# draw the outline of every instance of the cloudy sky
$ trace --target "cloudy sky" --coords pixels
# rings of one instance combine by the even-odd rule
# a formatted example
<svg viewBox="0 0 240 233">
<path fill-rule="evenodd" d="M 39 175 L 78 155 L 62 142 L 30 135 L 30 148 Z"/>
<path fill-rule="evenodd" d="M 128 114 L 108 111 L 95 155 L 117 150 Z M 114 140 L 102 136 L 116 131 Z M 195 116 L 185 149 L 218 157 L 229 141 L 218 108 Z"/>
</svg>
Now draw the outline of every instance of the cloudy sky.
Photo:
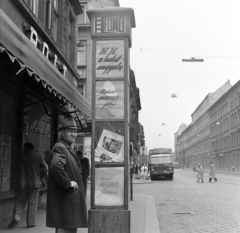
<svg viewBox="0 0 240 233">
<path fill-rule="evenodd" d="M 191 115 L 207 94 L 215 91 L 228 80 L 233 86 L 240 78 L 240 0 L 150 0 L 146 1 L 138 0 L 119 0 L 121 7 L 128 7 L 134 9 L 136 24 L 136 28 L 133 28 L 133 41 L 131 51 L 131 68 L 135 73 L 136 81 L 137 85 L 140 89 L 140 94 L 142 109 L 139 115 L 139 121 L 144 126 L 146 145 L 148 149 L 160 147 L 169 147 L 174 149 L 174 134 L 178 129 L 181 123 L 186 123 L 187 125 L 191 123 Z M 188 63 L 182 62 L 182 58 L 192 58 L 190 57 L 203 58 L 205 62 L 199 63 Z M 173 93 L 177 95 L 177 98 L 170 98 Z"/>
</svg>

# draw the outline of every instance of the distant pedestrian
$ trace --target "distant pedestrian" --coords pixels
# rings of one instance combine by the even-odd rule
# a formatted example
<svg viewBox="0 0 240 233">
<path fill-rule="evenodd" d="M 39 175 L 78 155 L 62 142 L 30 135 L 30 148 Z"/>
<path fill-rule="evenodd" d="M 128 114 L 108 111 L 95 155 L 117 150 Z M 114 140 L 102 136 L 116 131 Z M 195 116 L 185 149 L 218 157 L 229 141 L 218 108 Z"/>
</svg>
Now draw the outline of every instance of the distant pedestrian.
<svg viewBox="0 0 240 233">
<path fill-rule="evenodd" d="M 39 195 L 39 190 L 42 184 L 41 173 L 43 176 L 47 175 L 47 166 L 41 155 L 34 153 L 34 145 L 31 143 L 24 143 L 23 152 L 17 159 L 16 164 L 16 178 L 17 176 L 16 185 L 16 189 L 17 187 L 13 211 L 12 220 L 8 225 L 9 228 L 13 228 L 19 222 L 21 215 L 25 208 L 28 203 L 26 219 L 27 228 L 35 227 L 35 223 L 37 211 Z"/>
<path fill-rule="evenodd" d="M 72 118 L 68 118 L 63 120 L 59 129 L 61 137 L 57 143 L 53 147 L 51 153 L 52 153 L 52 157 L 49 168 L 47 199 L 46 222 L 47 227 L 56 228 L 56 233 L 76 233 L 78 228 L 87 228 L 87 209 L 84 191 L 84 187 L 82 177 L 82 171 L 80 162 L 75 153 L 72 147 L 72 145 L 75 141 L 77 137 L 77 126 L 75 120 Z"/>
<path fill-rule="evenodd" d="M 147 173 L 148 173 L 148 169 L 146 165 L 144 163 L 141 169 L 141 174 L 143 178 L 144 181 L 146 181 Z"/>
<path fill-rule="evenodd" d="M 136 178 L 139 179 L 139 169 L 140 165 L 138 163 L 136 166 Z"/>
<path fill-rule="evenodd" d="M 77 151 L 76 153 L 80 161 L 82 168 L 82 177 L 85 190 L 85 198 L 87 194 L 87 184 L 88 178 L 90 174 L 90 168 L 89 159 L 83 156 L 83 155 L 82 151 Z"/>
<path fill-rule="evenodd" d="M 211 182 L 212 179 L 216 180 L 214 181 L 217 182 L 218 181 L 216 177 L 215 178 L 215 173 L 214 166 L 213 162 L 210 162 L 210 168 L 209 177 L 209 181 L 207 182 Z"/>
<path fill-rule="evenodd" d="M 203 167 L 199 162 L 198 166 L 198 170 L 197 179 L 198 179 L 197 181 L 198 183 L 201 179 L 202 182 L 204 182 L 203 178 L 203 174 L 204 170 L 203 171 Z"/>
</svg>

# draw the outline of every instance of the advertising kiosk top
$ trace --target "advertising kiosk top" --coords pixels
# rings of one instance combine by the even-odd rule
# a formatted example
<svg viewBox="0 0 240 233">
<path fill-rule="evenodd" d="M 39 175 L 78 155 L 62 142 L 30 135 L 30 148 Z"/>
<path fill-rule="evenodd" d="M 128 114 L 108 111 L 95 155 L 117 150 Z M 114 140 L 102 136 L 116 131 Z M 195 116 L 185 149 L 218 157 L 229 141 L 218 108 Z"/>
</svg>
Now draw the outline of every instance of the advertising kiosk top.
<svg viewBox="0 0 240 233">
<path fill-rule="evenodd" d="M 131 44 L 131 29 L 136 27 L 135 26 L 135 18 L 133 9 L 129 8 L 117 7 L 105 7 L 107 8 L 92 9 L 87 11 L 88 16 L 91 22 L 91 36 L 94 37 L 115 37 L 116 35 L 121 36 L 125 36 L 129 37 L 129 44 Z"/>
</svg>

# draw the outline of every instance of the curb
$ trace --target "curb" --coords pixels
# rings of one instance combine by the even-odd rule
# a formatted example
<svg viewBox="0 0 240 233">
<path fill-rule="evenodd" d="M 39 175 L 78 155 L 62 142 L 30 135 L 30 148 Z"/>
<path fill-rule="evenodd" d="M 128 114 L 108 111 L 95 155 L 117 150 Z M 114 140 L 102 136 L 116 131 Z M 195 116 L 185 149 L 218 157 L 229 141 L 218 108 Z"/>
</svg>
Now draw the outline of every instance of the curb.
<svg viewBox="0 0 240 233">
<path fill-rule="evenodd" d="M 158 217 L 156 207 L 154 197 L 146 195 L 136 194 L 134 195 L 136 195 L 144 197 L 147 199 L 146 202 L 145 218 L 145 222 L 144 233 L 160 233 L 160 228 L 158 220 Z"/>
</svg>

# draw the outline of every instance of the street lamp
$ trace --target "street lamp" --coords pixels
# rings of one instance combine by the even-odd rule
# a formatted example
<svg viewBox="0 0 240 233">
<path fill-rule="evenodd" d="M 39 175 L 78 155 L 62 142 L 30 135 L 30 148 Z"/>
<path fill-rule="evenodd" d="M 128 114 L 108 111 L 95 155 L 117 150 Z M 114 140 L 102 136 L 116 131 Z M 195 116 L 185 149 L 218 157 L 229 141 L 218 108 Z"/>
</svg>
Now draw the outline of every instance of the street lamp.
<svg viewBox="0 0 240 233">
<path fill-rule="evenodd" d="M 182 59 L 182 62 L 203 62 L 204 60 L 205 59 L 201 59 L 192 57 L 189 59 Z"/>
</svg>

